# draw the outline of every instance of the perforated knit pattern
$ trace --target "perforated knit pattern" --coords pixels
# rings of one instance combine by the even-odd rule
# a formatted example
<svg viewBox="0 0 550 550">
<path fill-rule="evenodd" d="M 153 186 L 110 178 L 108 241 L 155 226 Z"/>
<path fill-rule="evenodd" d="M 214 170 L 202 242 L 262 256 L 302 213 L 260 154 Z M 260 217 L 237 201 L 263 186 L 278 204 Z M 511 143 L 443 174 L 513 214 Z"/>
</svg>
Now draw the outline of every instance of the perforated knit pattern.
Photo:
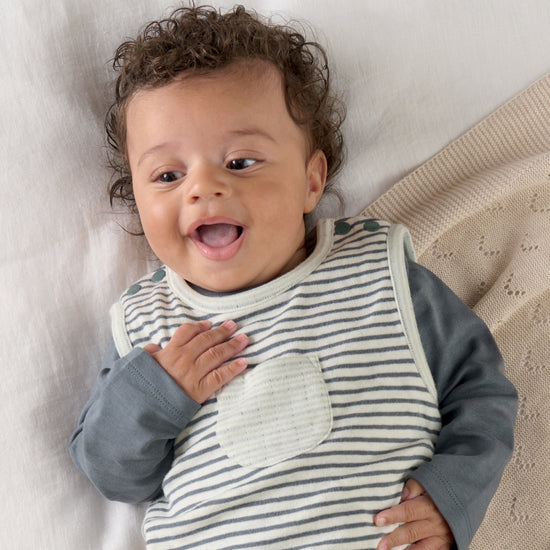
<svg viewBox="0 0 550 550">
<path fill-rule="evenodd" d="M 490 327 L 504 356 L 506 373 L 519 391 L 520 401 L 516 430 L 515 453 L 504 474 L 503 481 L 471 546 L 472 550 L 550 549 L 550 132 L 550 75 L 546 75 L 404 179 L 364 211 L 365 215 L 381 217 L 408 225 L 421 262 L 443 279 Z"/>
</svg>

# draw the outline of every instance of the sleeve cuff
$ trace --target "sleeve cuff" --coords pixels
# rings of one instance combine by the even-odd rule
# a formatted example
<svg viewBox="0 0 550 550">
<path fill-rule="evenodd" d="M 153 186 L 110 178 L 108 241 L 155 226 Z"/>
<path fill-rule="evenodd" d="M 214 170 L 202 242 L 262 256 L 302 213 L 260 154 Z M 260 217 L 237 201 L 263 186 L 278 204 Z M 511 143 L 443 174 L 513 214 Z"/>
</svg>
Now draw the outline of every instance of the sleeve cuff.
<svg viewBox="0 0 550 550">
<path fill-rule="evenodd" d="M 469 521 L 467 512 L 445 477 L 441 474 L 437 465 L 432 462 L 427 462 L 417 470 L 411 473 L 410 477 L 422 485 L 440 512 L 447 522 L 452 532 L 455 539 L 455 545 L 451 550 L 468 550 L 474 533 Z"/>
<path fill-rule="evenodd" d="M 185 427 L 200 407 L 200 405 L 185 393 L 161 366 L 142 348 L 136 348 L 126 356 L 128 373 L 132 376 L 136 385 L 156 403 L 163 415 L 181 430 Z"/>
</svg>

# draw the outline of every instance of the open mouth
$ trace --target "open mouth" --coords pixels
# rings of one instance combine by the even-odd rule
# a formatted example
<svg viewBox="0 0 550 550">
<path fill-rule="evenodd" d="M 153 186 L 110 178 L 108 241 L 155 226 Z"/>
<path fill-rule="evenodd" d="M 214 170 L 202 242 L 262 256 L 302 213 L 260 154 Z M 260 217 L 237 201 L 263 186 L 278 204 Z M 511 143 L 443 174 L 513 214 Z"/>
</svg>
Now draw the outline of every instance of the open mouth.
<svg viewBox="0 0 550 550">
<path fill-rule="evenodd" d="M 232 258 L 238 251 L 242 243 L 242 238 L 245 231 L 244 227 L 237 224 L 224 221 L 213 223 L 206 223 L 198 225 L 192 232 L 190 236 L 202 255 L 208 259 L 215 260 L 226 260 Z"/>
<path fill-rule="evenodd" d="M 243 232 L 243 227 L 225 223 L 217 223 L 215 224 L 199 226 L 196 231 L 199 241 L 213 248 L 222 248 L 230 245 L 239 239 Z"/>
</svg>

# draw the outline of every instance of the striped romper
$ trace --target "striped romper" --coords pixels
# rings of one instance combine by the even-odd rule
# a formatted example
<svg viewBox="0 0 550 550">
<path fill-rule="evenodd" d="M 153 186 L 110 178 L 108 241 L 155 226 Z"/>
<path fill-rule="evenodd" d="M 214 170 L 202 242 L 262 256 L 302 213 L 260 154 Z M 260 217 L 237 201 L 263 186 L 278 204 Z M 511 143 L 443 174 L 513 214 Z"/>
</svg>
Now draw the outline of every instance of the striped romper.
<svg viewBox="0 0 550 550">
<path fill-rule="evenodd" d="M 163 496 L 148 507 L 143 527 L 148 549 L 160 550 L 196 548 L 217 549 L 375 549 L 382 535 L 396 527 L 377 528 L 373 523 L 373 514 L 399 503 L 402 486 L 411 471 L 432 457 L 440 423 L 435 386 L 422 349 L 407 281 L 405 256 L 414 257 L 409 235 L 404 227 L 362 217 L 318 221 L 316 247 L 303 263 L 275 280 L 255 288 L 219 296 L 205 295 L 191 288 L 166 266 L 135 283 L 112 308 L 113 334 L 120 356 L 151 341 L 163 346 L 181 323 L 209 320 L 215 325 L 232 318 L 251 339 L 243 354 L 250 367 L 204 404 L 174 442 L 175 455 L 172 466 L 163 483 Z"/>
</svg>

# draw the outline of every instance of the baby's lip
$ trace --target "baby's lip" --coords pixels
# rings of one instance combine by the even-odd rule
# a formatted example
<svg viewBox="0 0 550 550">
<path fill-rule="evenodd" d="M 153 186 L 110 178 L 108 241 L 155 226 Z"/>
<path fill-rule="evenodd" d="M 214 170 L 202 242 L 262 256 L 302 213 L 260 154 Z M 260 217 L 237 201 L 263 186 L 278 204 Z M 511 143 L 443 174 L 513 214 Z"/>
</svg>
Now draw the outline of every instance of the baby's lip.
<svg viewBox="0 0 550 550">
<path fill-rule="evenodd" d="M 231 259 L 238 251 L 242 244 L 246 228 L 244 225 L 233 219 L 222 217 L 213 217 L 196 220 L 188 229 L 187 234 L 197 247 L 199 251 L 205 258 L 218 261 Z M 222 239 L 207 239 L 203 238 L 207 233 L 204 226 L 234 226 L 236 229 L 232 238 Z"/>
</svg>

